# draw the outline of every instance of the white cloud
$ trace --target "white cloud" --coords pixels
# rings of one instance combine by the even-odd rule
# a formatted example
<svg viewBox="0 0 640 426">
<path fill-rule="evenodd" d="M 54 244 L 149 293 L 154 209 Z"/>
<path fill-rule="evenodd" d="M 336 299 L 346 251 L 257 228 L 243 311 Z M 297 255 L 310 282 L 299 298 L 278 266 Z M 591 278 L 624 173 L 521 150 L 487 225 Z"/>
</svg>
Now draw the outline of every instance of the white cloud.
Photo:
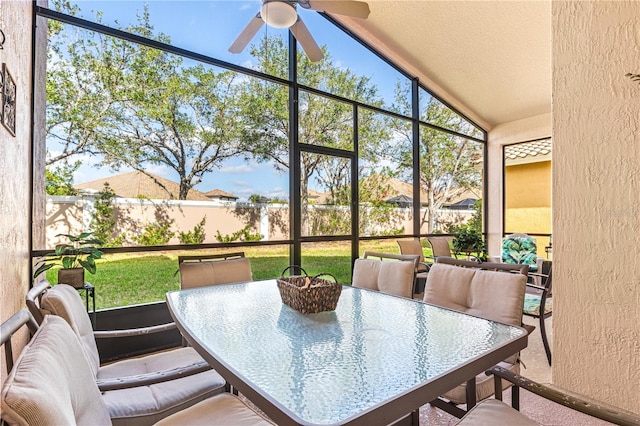
<svg viewBox="0 0 640 426">
<path fill-rule="evenodd" d="M 236 173 L 250 173 L 254 171 L 255 171 L 255 167 L 249 164 L 242 164 L 238 165 L 235 165 L 222 167 L 219 171 L 219 173 L 231 174 Z"/>
</svg>

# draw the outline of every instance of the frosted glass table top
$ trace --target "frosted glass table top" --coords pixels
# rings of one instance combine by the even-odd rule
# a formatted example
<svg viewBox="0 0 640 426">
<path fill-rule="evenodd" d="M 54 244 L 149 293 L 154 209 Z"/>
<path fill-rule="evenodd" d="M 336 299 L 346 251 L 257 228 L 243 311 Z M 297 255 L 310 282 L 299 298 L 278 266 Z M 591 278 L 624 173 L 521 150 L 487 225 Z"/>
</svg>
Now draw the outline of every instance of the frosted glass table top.
<svg viewBox="0 0 640 426">
<path fill-rule="evenodd" d="M 220 374 L 279 423 L 330 425 L 366 419 L 368 423 L 398 414 L 393 411 L 404 398 L 412 398 L 415 407 L 403 411 L 404 415 L 526 346 L 526 333 L 522 328 L 501 324 L 415 301 L 344 285 L 336 310 L 314 314 L 302 314 L 282 303 L 275 280 L 248 283 L 215 286 L 166 293 L 169 309 L 183 335 Z M 442 378 L 472 366 L 475 370 L 452 385 L 443 382 Z"/>
</svg>

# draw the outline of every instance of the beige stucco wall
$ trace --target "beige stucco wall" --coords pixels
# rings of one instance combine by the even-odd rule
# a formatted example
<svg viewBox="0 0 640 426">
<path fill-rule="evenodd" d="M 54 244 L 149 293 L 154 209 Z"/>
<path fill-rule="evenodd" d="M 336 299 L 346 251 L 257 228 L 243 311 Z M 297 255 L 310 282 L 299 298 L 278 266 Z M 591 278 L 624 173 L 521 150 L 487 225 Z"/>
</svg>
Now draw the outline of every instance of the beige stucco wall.
<svg viewBox="0 0 640 426">
<path fill-rule="evenodd" d="M 0 264 L 0 320 L 4 321 L 24 305 L 24 298 L 30 282 L 29 254 L 30 228 L 28 212 L 30 205 L 30 169 L 29 164 L 31 136 L 31 48 L 31 23 L 32 3 L 28 1 L 3 1 L 0 7 L 0 26 L 6 37 L 3 48 L 0 52 L 0 62 L 6 64 L 17 86 L 16 101 L 16 135 L 12 136 L 4 126 L 0 125 L 0 174 L 3 188 L 0 192 L 0 242 L 2 262 Z M 16 339 L 16 354 L 26 340 L 26 329 Z M 3 378 L 7 373 L 3 352 L 1 373 Z"/>
<path fill-rule="evenodd" d="M 500 251 L 503 229 L 503 146 L 509 144 L 544 138 L 551 136 L 551 114 L 544 114 L 525 119 L 498 125 L 488 132 L 487 177 L 488 181 L 487 185 L 488 197 L 487 209 L 488 221 L 488 251 L 490 256 L 500 256 Z"/>
<path fill-rule="evenodd" d="M 625 77 L 626 73 L 640 73 L 640 1 L 593 1 L 557 2 L 553 1 L 553 130 L 554 152 L 553 190 L 554 268 L 554 349 L 553 380 L 555 384 L 640 413 L 640 262 L 637 257 L 640 250 L 640 85 Z"/>
</svg>

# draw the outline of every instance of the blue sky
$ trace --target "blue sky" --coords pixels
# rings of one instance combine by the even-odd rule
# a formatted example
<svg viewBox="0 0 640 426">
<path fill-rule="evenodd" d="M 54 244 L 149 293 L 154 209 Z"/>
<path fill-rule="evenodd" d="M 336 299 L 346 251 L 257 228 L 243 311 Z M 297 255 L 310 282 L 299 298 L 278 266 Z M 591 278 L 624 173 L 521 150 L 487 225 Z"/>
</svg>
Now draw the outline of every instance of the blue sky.
<svg viewBox="0 0 640 426">
<path fill-rule="evenodd" d="M 169 35 L 173 45 L 250 68 L 252 59 L 247 50 L 235 56 L 226 50 L 244 27 L 260 9 L 261 0 L 214 1 L 210 0 L 194 1 L 150 1 L 146 2 L 136 1 L 75 1 L 81 9 L 80 17 L 93 21 L 95 11 L 103 12 L 102 23 L 113 26 L 115 21 L 123 27 L 136 22 L 136 13 L 142 11 L 145 3 L 149 5 L 150 17 L 156 31 Z M 327 45 L 335 65 L 348 68 L 356 74 L 370 77 L 387 103 L 391 103 L 395 84 L 401 75 L 339 30 L 316 12 L 298 9 L 299 13 L 320 46 Z M 240 158 L 225 162 L 219 169 L 209 174 L 195 188 L 205 192 L 215 188 L 230 192 L 244 199 L 254 193 L 270 197 L 288 198 L 288 175 L 276 172 L 272 165 L 246 162 Z M 117 173 L 107 168 L 98 168 L 99 159 L 85 157 L 81 159 L 83 165 L 74 176 L 75 183 L 84 182 Z M 150 165 L 148 171 L 177 181 L 177 174 L 167 167 Z M 253 39 L 258 41 L 264 33 L 286 35 L 286 31 L 265 26 Z"/>
</svg>

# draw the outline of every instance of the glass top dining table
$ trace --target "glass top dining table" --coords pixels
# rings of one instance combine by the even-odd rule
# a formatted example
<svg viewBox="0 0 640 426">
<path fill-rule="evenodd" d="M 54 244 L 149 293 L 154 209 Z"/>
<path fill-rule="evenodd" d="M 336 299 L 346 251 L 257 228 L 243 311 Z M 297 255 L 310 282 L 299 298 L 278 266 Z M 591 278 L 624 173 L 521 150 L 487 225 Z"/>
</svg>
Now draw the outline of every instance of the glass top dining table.
<svg viewBox="0 0 640 426">
<path fill-rule="evenodd" d="M 527 335 L 524 329 L 491 321 L 416 301 L 344 285 L 336 310 L 314 314 L 302 314 L 282 303 L 275 279 L 237 284 L 221 285 L 170 292 L 166 295 L 169 310 L 183 336 L 226 380 L 278 424 L 332 425 L 337 424 L 389 424 L 526 347 Z"/>
</svg>

